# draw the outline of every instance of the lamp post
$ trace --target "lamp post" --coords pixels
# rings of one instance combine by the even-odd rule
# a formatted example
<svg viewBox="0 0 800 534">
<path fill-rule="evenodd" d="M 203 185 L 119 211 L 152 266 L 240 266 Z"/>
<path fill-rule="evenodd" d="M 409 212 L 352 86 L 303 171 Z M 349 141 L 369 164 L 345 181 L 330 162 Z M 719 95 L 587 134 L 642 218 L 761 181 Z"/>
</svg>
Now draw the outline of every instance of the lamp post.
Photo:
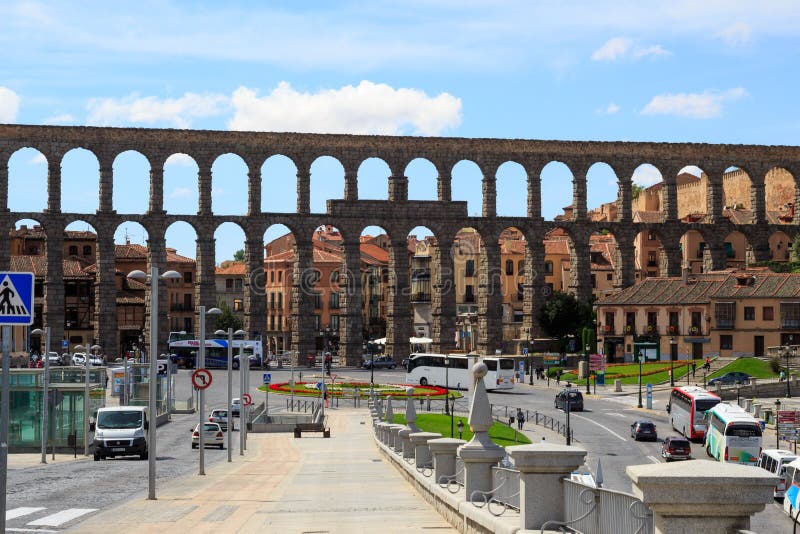
<svg viewBox="0 0 800 534">
<path fill-rule="evenodd" d="M 199 458 L 199 475 L 205 475 L 205 461 L 204 448 L 205 444 L 204 435 L 205 413 L 205 389 L 200 389 L 198 394 L 199 414 L 198 434 Z M 215 307 L 206 311 L 206 307 L 202 305 L 199 308 L 199 346 L 197 362 L 197 369 L 205 369 L 205 323 L 207 315 L 219 315 L 222 313 L 220 309 Z"/>
<path fill-rule="evenodd" d="M 787 389 L 786 398 L 791 398 L 790 375 L 789 358 L 790 354 L 790 350 L 787 345 L 785 352 L 784 350 L 784 355 L 786 359 L 786 387 Z"/>
<path fill-rule="evenodd" d="M 643 408 L 642 399 L 642 353 L 640 349 L 638 355 L 639 370 L 638 381 L 638 401 L 637 408 Z"/>
<path fill-rule="evenodd" d="M 445 402 L 445 415 L 450 415 L 449 405 L 448 400 L 450 395 L 449 392 L 449 369 L 450 359 L 446 355 L 443 361 L 445 368 L 446 375 L 445 384 L 446 393 Z M 452 422 L 451 418 L 451 437 L 453 437 Z"/>
<path fill-rule="evenodd" d="M 150 286 L 150 327 L 149 331 L 150 337 L 149 361 L 148 408 L 148 441 L 147 445 L 148 451 L 148 500 L 156 500 L 156 464 L 157 454 L 156 427 L 157 415 L 156 404 L 157 382 L 158 326 L 158 279 L 180 279 L 181 275 L 173 270 L 167 271 L 160 276 L 158 267 L 151 266 L 149 276 L 141 270 L 133 270 L 126 277 L 146 283 L 149 277 Z M 140 336 L 141 345 L 145 340 Z"/>
<path fill-rule="evenodd" d="M 31 331 L 31 334 L 42 336 L 43 335 L 45 339 L 44 360 L 43 395 L 42 417 L 41 424 L 41 463 L 46 464 L 46 447 L 48 435 L 49 380 L 49 363 L 50 341 L 50 327 L 45 325 L 44 330 L 38 329 Z"/>
<path fill-rule="evenodd" d="M 781 403 L 780 399 L 776 399 L 775 403 L 776 409 L 776 423 L 775 427 L 776 431 L 776 448 L 779 449 L 780 447 L 780 428 L 778 422 L 778 414 L 780 409 Z"/>
<path fill-rule="evenodd" d="M 566 424 L 566 445 L 569 446 L 571 445 L 571 439 L 570 416 L 570 401 L 568 393 L 564 396 L 564 405 Z"/>
<path fill-rule="evenodd" d="M 670 337 L 670 385 L 672 388 L 675 384 L 674 379 L 674 361 L 677 351 L 677 342 L 674 337 Z"/>
<path fill-rule="evenodd" d="M 462 435 L 464 427 L 464 425 L 463 420 L 460 419 L 457 424 L 458 431 L 459 435 L 459 439 L 462 439 Z"/>
<path fill-rule="evenodd" d="M 74 347 L 75 352 L 84 352 L 84 360 L 83 364 L 84 368 L 84 412 L 83 416 L 84 438 L 84 455 L 88 456 L 89 421 L 89 391 L 90 387 L 89 368 L 89 359 L 88 348 L 79 344 Z"/>
<path fill-rule="evenodd" d="M 591 377 L 589 369 L 590 369 L 590 358 L 589 353 L 590 347 L 588 342 L 585 347 L 586 369 L 586 391 L 587 395 L 591 393 L 590 387 Z"/>
<path fill-rule="evenodd" d="M 692 362 L 691 364 L 694 371 L 695 365 L 696 365 L 693 358 L 689 358 L 688 346 L 684 345 L 687 351 L 687 360 L 691 360 Z M 686 379 L 687 377 L 687 386 L 690 385 L 689 371 L 687 367 Z M 692 374 L 694 374 L 693 370 Z"/>
<path fill-rule="evenodd" d="M 454 416 L 455 400 L 455 396 L 451 394 L 450 397 L 449 401 L 451 402 L 450 411 L 451 434 L 451 438 L 454 437 Z M 445 399 L 447 405 L 449 399 Z"/>
<path fill-rule="evenodd" d="M 370 344 L 368 342 L 367 345 L 369 351 L 368 353 L 370 358 L 370 395 L 372 396 L 374 393 L 374 358 L 373 351 L 369 349 Z"/>
</svg>

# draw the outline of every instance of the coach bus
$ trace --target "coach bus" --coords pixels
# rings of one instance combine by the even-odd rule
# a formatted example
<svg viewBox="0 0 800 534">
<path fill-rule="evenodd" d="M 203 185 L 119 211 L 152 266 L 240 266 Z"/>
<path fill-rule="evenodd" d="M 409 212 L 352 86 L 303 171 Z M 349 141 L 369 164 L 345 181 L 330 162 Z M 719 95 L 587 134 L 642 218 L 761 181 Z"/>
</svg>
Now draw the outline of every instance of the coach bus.
<svg viewBox="0 0 800 534">
<path fill-rule="evenodd" d="M 480 359 L 487 367 L 488 371 L 484 378 L 484 384 L 487 390 L 504 390 L 513 389 L 515 367 L 514 360 L 510 358 L 469 356 L 468 355 L 420 353 L 411 355 L 408 363 L 406 381 L 410 384 L 433 385 L 455 389 L 467 389 L 472 385 L 471 366 Z"/>
<path fill-rule="evenodd" d="M 169 341 L 170 359 L 176 366 L 187 368 L 195 368 L 200 342 L 196 339 L 181 339 Z M 239 340 L 233 339 L 233 353 L 232 369 L 240 369 L 239 354 L 240 350 L 249 360 L 251 367 L 261 367 L 263 360 L 261 340 Z M 205 339 L 205 368 L 227 368 L 228 346 L 228 339 Z"/>
<path fill-rule="evenodd" d="M 738 463 L 748 465 L 756 465 L 762 449 L 762 431 L 760 422 L 740 407 L 726 403 L 719 403 L 706 413 L 708 427 L 705 438 L 705 447 L 708 455 L 722 462 Z"/>
<path fill-rule="evenodd" d="M 706 431 L 706 424 L 703 413 L 719 403 L 721 399 L 716 395 L 702 388 L 695 386 L 680 386 L 672 389 L 667 411 L 670 415 L 672 428 L 692 440 L 702 440 Z"/>
</svg>

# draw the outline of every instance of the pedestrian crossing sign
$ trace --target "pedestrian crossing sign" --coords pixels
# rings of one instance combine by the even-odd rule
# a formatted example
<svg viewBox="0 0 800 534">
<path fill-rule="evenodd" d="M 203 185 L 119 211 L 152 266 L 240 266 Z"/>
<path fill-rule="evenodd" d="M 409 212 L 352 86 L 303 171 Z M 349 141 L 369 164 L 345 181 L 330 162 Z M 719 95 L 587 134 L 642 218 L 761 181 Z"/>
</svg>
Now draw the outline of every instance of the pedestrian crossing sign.
<svg viewBox="0 0 800 534">
<path fill-rule="evenodd" d="M 34 273 L 0 272 L 0 325 L 32 325 L 33 319 Z"/>
</svg>

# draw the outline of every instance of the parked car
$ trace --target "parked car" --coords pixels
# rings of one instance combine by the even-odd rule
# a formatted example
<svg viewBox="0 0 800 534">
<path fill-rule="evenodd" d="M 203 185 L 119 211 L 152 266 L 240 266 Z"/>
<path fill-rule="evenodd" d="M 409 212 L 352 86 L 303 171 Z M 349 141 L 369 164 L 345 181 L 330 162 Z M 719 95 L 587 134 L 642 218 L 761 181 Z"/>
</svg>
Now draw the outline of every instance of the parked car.
<svg viewBox="0 0 800 534">
<path fill-rule="evenodd" d="M 555 408 L 565 410 L 567 402 L 569 403 L 569 411 L 583 411 L 583 397 L 581 392 L 576 389 L 565 389 L 555 395 L 554 406 Z"/>
<path fill-rule="evenodd" d="M 691 459 L 691 446 L 689 441 L 687 438 L 680 436 L 669 436 L 664 441 L 662 446 L 661 455 L 668 462 L 674 460 L 686 460 Z"/>
<path fill-rule="evenodd" d="M 641 439 L 649 439 L 655 441 L 658 439 L 656 425 L 651 421 L 643 420 L 634 422 L 631 426 L 631 436 L 637 441 Z"/>
<path fill-rule="evenodd" d="M 49 352 L 48 355 L 49 365 L 51 366 L 55 366 L 53 365 L 59 366 L 63 365 L 63 361 L 60 355 L 56 352 Z"/>
<path fill-rule="evenodd" d="M 383 368 L 394 369 L 397 365 L 395 361 L 391 357 L 387 356 L 379 356 L 372 359 L 367 360 L 363 362 L 362 367 L 366 369 L 375 368 Z"/>
<path fill-rule="evenodd" d="M 224 409 L 213 409 L 209 417 L 209 422 L 214 422 L 219 424 L 223 431 L 227 431 L 228 425 L 228 410 Z M 234 430 L 232 421 L 231 423 L 233 431 Z"/>
<path fill-rule="evenodd" d="M 71 365 L 76 366 L 81 366 L 85 365 L 86 357 L 85 353 L 76 352 L 71 355 Z"/>
<path fill-rule="evenodd" d="M 240 415 L 241 399 L 239 398 L 233 398 L 232 401 L 230 409 L 231 415 L 234 417 L 239 417 Z"/>
<path fill-rule="evenodd" d="M 224 447 L 224 434 L 220 424 L 213 422 L 207 422 L 203 424 L 204 440 L 204 446 L 217 446 L 222 450 Z M 192 449 L 199 448 L 199 424 L 195 426 L 192 432 Z"/>
<path fill-rule="evenodd" d="M 720 384 L 725 385 L 748 384 L 751 378 L 751 376 L 743 372 L 729 372 L 717 377 L 708 380 L 708 385 L 715 385 Z"/>
</svg>

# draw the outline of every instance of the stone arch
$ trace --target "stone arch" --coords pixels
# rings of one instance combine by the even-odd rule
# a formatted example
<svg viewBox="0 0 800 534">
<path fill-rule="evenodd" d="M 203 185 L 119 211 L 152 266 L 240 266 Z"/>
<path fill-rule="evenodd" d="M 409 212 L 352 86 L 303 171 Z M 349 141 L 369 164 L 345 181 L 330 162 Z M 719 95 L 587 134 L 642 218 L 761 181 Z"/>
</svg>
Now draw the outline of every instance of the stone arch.
<svg viewBox="0 0 800 534">
<path fill-rule="evenodd" d="M 344 198 L 345 184 L 345 169 L 341 162 L 335 157 L 326 155 L 317 157 L 310 166 L 311 186 L 310 191 L 311 213 L 327 213 L 327 208 L 326 201 L 329 199 L 339 199 Z"/>
<path fill-rule="evenodd" d="M 765 190 L 765 204 L 767 215 L 767 221 L 773 224 L 790 224 L 794 222 L 795 218 L 795 212 L 800 206 L 796 206 L 797 190 L 797 186 L 795 176 L 788 170 L 782 167 L 772 167 L 767 172 L 764 178 Z"/>
<path fill-rule="evenodd" d="M 248 166 L 244 159 L 237 154 L 229 152 L 220 155 L 215 159 L 211 167 L 211 190 L 212 212 L 218 214 L 246 214 L 248 207 L 247 199 L 249 187 L 248 180 L 249 171 Z"/>
<path fill-rule="evenodd" d="M 691 274 L 698 274 L 706 271 L 705 264 L 706 249 L 710 248 L 713 241 L 704 228 L 695 226 L 684 231 L 681 236 L 679 242 L 679 246 L 682 256 L 682 268 L 688 268 Z"/>
<path fill-rule="evenodd" d="M 571 219 L 573 197 L 570 185 L 574 179 L 572 171 L 566 164 L 560 161 L 550 161 L 541 169 L 541 195 L 542 217 L 547 220 Z"/>
<path fill-rule="evenodd" d="M 628 258 L 629 254 L 623 254 L 622 249 L 614 232 L 614 228 L 609 226 L 601 226 L 589 235 L 589 258 L 592 293 L 593 298 L 599 299 L 609 295 L 620 288 L 633 285 L 632 272 L 628 272 L 624 263 Z"/>
<path fill-rule="evenodd" d="M 408 233 L 408 246 L 410 258 L 410 266 L 409 295 L 412 319 L 412 336 L 430 338 L 434 329 L 433 303 L 434 299 L 433 288 L 433 266 L 436 259 L 438 244 L 434 234 L 430 228 L 421 225 L 414 228 Z M 422 352 L 430 347 L 412 347 L 412 352 Z"/>
<path fill-rule="evenodd" d="M 199 212 L 199 189 L 198 184 L 200 167 L 195 159 L 185 153 L 173 153 L 164 161 L 163 172 L 163 207 L 166 212 L 172 214 L 193 214 Z"/>
<path fill-rule="evenodd" d="M 114 296 L 118 296 L 114 317 L 105 316 L 99 324 L 112 330 L 108 337 L 111 341 L 100 342 L 102 346 L 116 343 L 118 355 L 132 350 L 139 342 L 139 335 L 145 330 L 146 324 L 145 320 L 146 284 L 140 281 L 128 279 L 126 274 L 135 269 L 146 270 L 150 239 L 147 229 L 137 221 L 123 220 L 114 228 L 114 277 L 115 289 Z M 98 271 L 102 282 L 104 268 L 111 268 L 103 260 L 104 250 L 99 246 Z M 103 328 L 101 328 L 101 338 L 103 338 Z M 116 274 L 118 268 L 122 273 Z M 167 316 L 166 308 L 163 315 Z"/>
<path fill-rule="evenodd" d="M 96 155 L 92 152 L 83 148 L 73 148 L 64 154 L 61 161 L 61 211 L 65 212 L 84 213 L 97 211 L 99 207 L 99 185 L 100 163 Z M 89 177 L 95 176 L 94 181 Z"/>
<path fill-rule="evenodd" d="M 437 200 L 437 196 L 439 172 L 438 168 L 431 160 L 421 157 L 417 157 L 410 161 L 405 168 L 404 173 L 408 178 L 408 200 Z"/>
<path fill-rule="evenodd" d="M 47 195 L 41 192 L 47 191 L 48 173 L 48 159 L 43 153 L 35 148 L 25 147 L 17 150 L 11 155 L 8 161 L 8 208 L 13 211 L 22 212 L 44 212 L 47 207 Z"/>
<path fill-rule="evenodd" d="M 478 230 L 472 227 L 465 227 L 458 230 L 453 239 L 451 256 L 453 260 L 454 286 L 456 297 L 456 328 L 462 341 L 458 344 L 457 349 L 468 352 L 478 349 L 478 345 L 482 335 L 479 318 L 479 294 L 482 264 L 481 257 L 483 250 L 483 239 Z"/>
<path fill-rule="evenodd" d="M 614 169 L 607 163 L 599 161 L 592 164 L 586 172 L 587 215 L 590 220 L 610 222 L 617 220 L 617 216 L 619 193 L 619 178 Z"/>
<path fill-rule="evenodd" d="M 632 175 L 632 201 L 633 221 L 645 223 L 661 222 L 665 217 L 666 213 L 665 194 L 665 184 L 662 173 L 657 167 L 650 163 L 642 163 L 635 168 Z"/>
<path fill-rule="evenodd" d="M 372 199 L 387 200 L 389 197 L 389 181 L 392 171 L 388 163 L 383 159 L 376 157 L 369 157 L 361 162 L 357 169 L 358 191 L 358 199 Z"/>
<path fill-rule="evenodd" d="M 528 245 L 525 233 L 517 227 L 509 226 L 501 231 L 498 238 L 502 316 L 502 343 L 510 348 L 513 340 L 525 338 L 523 328 L 525 309 L 525 284 L 530 283 L 526 279 L 526 260 Z M 518 352 L 514 346 L 514 353 Z"/>
<path fill-rule="evenodd" d="M 64 338 L 69 342 L 69 353 L 78 345 L 89 347 L 99 343 L 94 328 L 96 316 L 95 287 L 97 271 L 96 259 L 98 235 L 93 226 L 84 220 L 75 220 L 62 229 L 63 237 L 62 260 L 63 264 L 64 314 Z"/>
<path fill-rule="evenodd" d="M 124 213 L 146 213 L 149 205 L 149 185 L 151 169 L 151 163 L 141 152 L 132 149 L 121 152 L 114 158 L 112 166 L 113 182 L 112 205 L 114 210 Z"/>
<path fill-rule="evenodd" d="M 729 268 L 744 269 L 755 260 L 752 255 L 752 248 L 747 236 L 742 232 L 734 230 L 728 233 L 723 240 L 725 267 Z"/>
<path fill-rule="evenodd" d="M 198 295 L 196 289 L 199 283 L 200 267 L 195 259 L 197 254 L 197 249 L 192 250 L 187 243 L 198 242 L 201 235 L 192 224 L 187 221 L 178 219 L 172 222 L 167 227 L 163 235 L 165 269 L 171 269 L 181 273 L 183 279 L 168 283 L 167 301 L 169 305 L 168 322 L 170 331 L 183 331 L 197 333 L 195 311 L 198 305 Z M 149 254 L 158 254 L 158 251 L 152 249 L 153 234 L 151 235 Z M 181 244 L 180 248 L 176 245 Z"/>
<path fill-rule="evenodd" d="M 771 232 L 768 240 L 771 260 L 781 262 L 791 260 L 791 252 L 793 241 L 788 234 L 782 231 Z"/>
<path fill-rule="evenodd" d="M 679 271 L 681 262 L 680 253 L 680 248 L 676 242 L 672 250 L 670 249 L 671 243 L 664 240 L 663 235 L 658 225 L 643 225 L 634 237 L 635 279 L 637 283 L 649 277 L 662 276 L 670 276 L 670 269 Z M 668 262 L 677 262 L 677 267 L 673 266 Z"/>
<path fill-rule="evenodd" d="M 451 181 L 452 200 L 461 200 L 467 202 L 467 211 L 469 216 L 481 217 L 483 198 L 482 192 L 483 172 L 474 161 L 462 159 L 454 164 L 451 170 Z"/>
<path fill-rule="evenodd" d="M 753 181 L 749 173 L 745 168 L 737 166 L 727 168 L 722 176 L 722 215 L 734 224 L 748 224 L 753 221 L 755 207 L 752 202 Z M 756 177 L 759 181 L 762 177 Z"/>
<path fill-rule="evenodd" d="M 676 177 L 676 195 L 677 213 L 678 219 L 685 223 L 691 223 L 704 221 L 708 212 L 707 208 L 708 202 L 708 178 L 700 167 L 689 165 L 683 167 L 678 173 Z"/>
<path fill-rule="evenodd" d="M 289 227 L 280 223 L 270 224 L 263 234 L 264 251 L 263 256 L 263 276 L 256 285 L 261 288 L 257 293 L 265 296 L 265 318 L 263 328 L 266 340 L 264 350 L 273 350 L 277 355 L 292 349 L 291 345 L 292 323 L 291 319 L 292 297 L 295 256 L 295 235 Z M 251 317 L 251 321 L 258 320 Z"/>
<path fill-rule="evenodd" d="M 528 176 L 524 167 L 519 163 L 512 161 L 506 161 L 499 166 L 496 174 L 497 216 L 527 216 L 527 192 Z"/>
<path fill-rule="evenodd" d="M 361 229 L 359 237 L 359 258 L 361 273 L 352 275 L 360 277 L 364 310 L 362 336 L 364 343 L 387 337 L 387 344 L 380 348 L 386 350 L 389 343 L 388 336 L 389 319 L 388 314 L 390 310 L 389 304 L 390 296 L 394 299 L 393 291 L 395 284 L 395 279 L 392 262 L 392 237 L 383 226 L 367 226 Z M 386 313 L 380 314 L 381 302 L 386 302 Z M 352 266 L 348 266 L 348 276 L 351 276 Z M 366 261 L 368 257 L 373 259 Z"/>
<path fill-rule="evenodd" d="M 297 189 L 299 169 L 295 161 L 283 154 L 274 154 L 267 158 L 260 167 L 261 174 L 262 198 L 261 207 L 262 212 L 281 213 L 295 213 L 297 208 L 298 189 Z"/>
</svg>

